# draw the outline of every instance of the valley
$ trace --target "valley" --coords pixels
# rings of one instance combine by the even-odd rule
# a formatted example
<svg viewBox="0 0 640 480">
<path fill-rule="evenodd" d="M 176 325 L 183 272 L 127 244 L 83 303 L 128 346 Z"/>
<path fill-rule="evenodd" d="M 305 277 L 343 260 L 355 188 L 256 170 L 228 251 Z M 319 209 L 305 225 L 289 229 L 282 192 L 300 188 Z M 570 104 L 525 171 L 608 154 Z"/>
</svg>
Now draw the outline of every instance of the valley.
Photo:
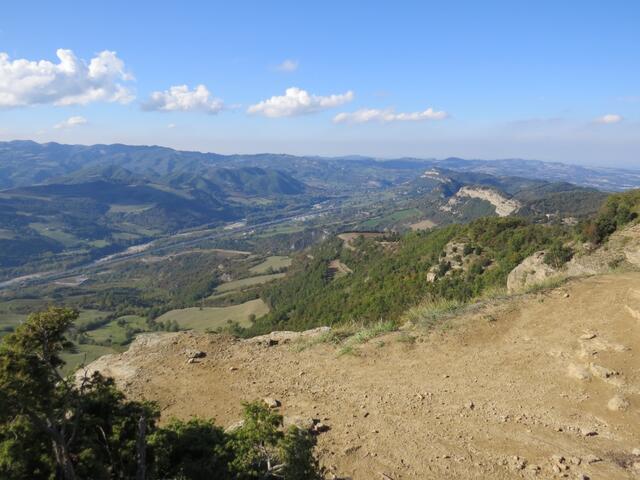
<svg viewBox="0 0 640 480">
<path fill-rule="evenodd" d="M 548 247 L 556 237 L 572 236 L 563 221 L 576 221 L 596 212 L 607 193 L 569 183 L 492 175 L 482 171 L 489 163 L 418 160 L 327 159 L 269 155 L 228 157 L 147 147 L 38 145 L 30 142 L 8 142 L 0 148 L 3 158 L 23 158 L 22 163 L 12 160 L 3 177 L 8 189 L 0 192 L 3 220 L 2 252 L 9 260 L 0 266 L 0 324 L 3 335 L 12 331 L 32 312 L 57 303 L 77 308 L 82 316 L 73 337 L 81 353 L 68 356 L 68 371 L 105 353 L 122 351 L 141 332 L 164 330 L 225 331 L 245 336 L 286 328 L 300 329 L 398 316 L 424 297 L 464 303 L 492 288 L 501 288 L 508 272 L 534 250 Z M 482 252 L 471 259 L 467 279 L 455 277 L 456 255 L 439 261 L 438 252 L 452 240 Z M 38 185 L 29 175 L 41 169 Z M 336 170 L 349 179 L 348 184 L 335 176 Z M 473 222 L 487 214 L 495 220 Z M 440 270 L 444 278 L 433 283 Z M 496 217 L 512 214 L 500 222 Z"/>
</svg>

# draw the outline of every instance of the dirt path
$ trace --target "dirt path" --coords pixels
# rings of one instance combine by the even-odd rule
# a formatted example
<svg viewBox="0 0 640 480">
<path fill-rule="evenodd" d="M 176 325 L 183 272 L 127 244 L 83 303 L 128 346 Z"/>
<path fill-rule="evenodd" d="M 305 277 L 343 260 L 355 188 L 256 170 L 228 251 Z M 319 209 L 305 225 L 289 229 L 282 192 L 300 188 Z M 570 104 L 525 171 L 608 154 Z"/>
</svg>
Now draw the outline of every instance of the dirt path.
<svg viewBox="0 0 640 480">
<path fill-rule="evenodd" d="M 374 339 L 360 348 L 358 356 L 338 355 L 334 345 L 319 344 L 297 353 L 288 343 L 268 346 L 211 335 L 185 333 L 143 336 L 128 353 L 93 364 L 108 374 L 112 372 L 130 397 L 158 400 L 165 416 L 185 418 L 194 415 L 213 417 L 222 425 L 230 425 L 240 418 L 240 402 L 268 396 L 282 401 L 282 415 L 318 418 L 331 429 L 317 438 L 322 463 L 339 474 L 357 479 L 392 479 L 537 478 L 563 478 L 624 479 L 637 478 L 640 457 L 631 454 L 640 444 L 640 273 L 588 278 L 551 292 L 502 303 L 452 320 L 447 326 L 429 334 L 412 331 L 414 342 L 404 332 Z M 186 363 L 185 350 L 193 347 L 208 353 L 200 363 Z"/>
</svg>

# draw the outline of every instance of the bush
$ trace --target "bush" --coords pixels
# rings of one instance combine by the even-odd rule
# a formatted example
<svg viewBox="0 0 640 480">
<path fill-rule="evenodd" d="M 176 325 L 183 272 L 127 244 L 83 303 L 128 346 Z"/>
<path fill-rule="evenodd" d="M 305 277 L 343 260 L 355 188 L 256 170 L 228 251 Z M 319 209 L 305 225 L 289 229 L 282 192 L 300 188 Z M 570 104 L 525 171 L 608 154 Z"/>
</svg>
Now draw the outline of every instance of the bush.
<svg viewBox="0 0 640 480">
<path fill-rule="evenodd" d="M 560 268 L 571 259 L 573 255 L 573 251 L 570 247 L 566 246 L 560 241 L 554 241 L 554 242 L 545 254 L 544 261 L 546 264 L 558 269 Z"/>
</svg>

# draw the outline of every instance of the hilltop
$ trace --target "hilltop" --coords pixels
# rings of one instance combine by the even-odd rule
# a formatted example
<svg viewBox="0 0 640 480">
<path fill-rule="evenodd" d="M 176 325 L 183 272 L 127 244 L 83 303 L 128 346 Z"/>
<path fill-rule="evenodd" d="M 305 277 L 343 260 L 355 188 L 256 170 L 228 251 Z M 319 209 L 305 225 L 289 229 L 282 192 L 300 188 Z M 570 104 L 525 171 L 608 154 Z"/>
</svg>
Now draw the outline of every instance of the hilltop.
<svg viewBox="0 0 640 480">
<path fill-rule="evenodd" d="M 315 332 L 316 338 L 278 335 L 244 341 L 222 335 L 187 333 L 141 335 L 124 355 L 104 357 L 88 367 L 113 376 L 130 398 L 158 400 L 164 417 L 214 416 L 222 425 L 231 426 L 240 418 L 240 402 L 270 396 L 283 404 L 279 410 L 289 422 L 321 421 L 328 429 L 319 435 L 318 453 L 323 464 L 336 474 L 357 479 L 384 478 L 554 478 L 566 473 L 575 478 L 635 479 L 640 458 L 631 453 L 640 447 L 640 376 L 640 323 L 640 275 L 630 273 L 599 276 L 576 281 L 555 290 L 490 302 L 440 322 L 437 328 L 428 330 L 418 324 L 358 342 L 348 354 L 327 340 L 327 333 Z M 203 351 L 207 356 L 188 364 L 187 351 Z"/>
</svg>

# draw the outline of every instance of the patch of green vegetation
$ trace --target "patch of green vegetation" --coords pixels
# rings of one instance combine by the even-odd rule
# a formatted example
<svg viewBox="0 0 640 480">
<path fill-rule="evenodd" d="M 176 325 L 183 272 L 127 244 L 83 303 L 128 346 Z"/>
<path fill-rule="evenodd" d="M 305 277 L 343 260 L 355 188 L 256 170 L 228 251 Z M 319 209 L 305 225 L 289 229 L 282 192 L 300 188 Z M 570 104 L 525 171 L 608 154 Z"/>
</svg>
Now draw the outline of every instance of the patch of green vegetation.
<svg viewBox="0 0 640 480">
<path fill-rule="evenodd" d="M 163 322 L 171 321 L 177 322 L 181 329 L 190 329 L 202 331 L 209 330 L 214 330 L 223 328 L 231 323 L 236 323 L 245 328 L 251 326 L 253 319 L 258 318 L 264 315 L 268 312 L 268 307 L 262 300 L 256 299 L 244 303 L 240 305 L 236 305 L 225 307 L 203 307 L 205 308 L 194 307 L 170 311 L 159 317 L 156 321 Z"/>
<path fill-rule="evenodd" d="M 365 327 L 364 327 L 346 340 L 346 343 L 351 344 L 361 344 L 366 343 L 372 339 L 377 337 L 397 330 L 397 323 L 390 321 L 381 321 Z"/>
<path fill-rule="evenodd" d="M 95 343 L 103 345 L 125 345 L 129 343 L 137 333 L 145 332 L 149 329 L 145 318 L 135 315 L 126 315 L 111 321 L 95 329 L 86 332 L 86 336 Z"/>
<path fill-rule="evenodd" d="M 460 300 L 450 299 L 431 299 L 407 310 L 403 316 L 403 320 L 418 326 L 429 328 L 437 324 L 443 319 L 459 312 L 468 304 Z"/>
<path fill-rule="evenodd" d="M 579 230 L 583 239 L 591 242 L 597 245 L 602 243 L 613 233 L 627 224 L 637 219 L 640 215 L 640 189 L 637 189 L 609 196 L 595 218 L 589 220 L 584 222 L 579 226 Z"/>
<path fill-rule="evenodd" d="M 283 234 L 288 234 L 305 231 L 305 226 L 295 225 L 282 225 L 274 228 L 263 231 L 258 233 L 257 236 L 266 238 Z"/>
<path fill-rule="evenodd" d="M 100 345 L 84 344 L 76 346 L 76 352 L 64 352 L 61 356 L 65 363 L 61 370 L 64 375 L 68 375 L 73 373 L 83 365 L 87 365 L 103 355 L 121 352 L 123 350 L 112 347 Z"/>
<path fill-rule="evenodd" d="M 352 249 L 345 249 L 339 239 L 333 238 L 313 248 L 308 256 L 300 256 L 290 269 L 287 277 L 278 282 L 263 288 L 262 296 L 271 308 L 271 312 L 260 320 L 245 334 L 249 335 L 284 329 L 303 330 L 322 325 L 341 325 L 353 322 L 368 324 L 378 322 L 380 318 L 399 319 L 406 310 L 425 302 L 433 302 L 424 313 L 427 318 L 425 322 L 447 310 L 481 297 L 484 293 L 505 287 L 508 273 L 524 259 L 536 251 L 547 248 L 555 241 L 571 238 L 571 230 L 567 227 L 533 224 L 522 218 L 486 217 L 464 225 L 452 225 L 426 232 L 413 232 L 400 237 L 392 249 L 388 248 L 373 239 L 359 238 L 352 243 Z M 469 253 L 469 264 L 463 269 L 441 269 L 435 280 L 428 278 L 432 268 L 440 264 L 445 247 L 449 241 L 473 245 L 473 253 Z M 329 265 L 337 258 L 354 271 L 351 275 L 332 279 Z M 448 306 L 438 302 L 452 302 Z"/>
<path fill-rule="evenodd" d="M 71 247 L 79 244 L 80 240 L 75 236 L 67 232 L 48 224 L 40 223 L 32 223 L 28 226 L 35 230 L 41 235 L 49 238 L 60 243 L 66 247 Z"/>
<path fill-rule="evenodd" d="M 153 207 L 155 204 L 141 204 L 135 205 L 111 204 L 107 213 L 134 213 L 143 212 Z"/>
<path fill-rule="evenodd" d="M 102 248 L 106 247 L 111 244 L 110 243 L 109 241 L 103 239 L 99 239 L 87 243 L 89 245 L 94 248 Z"/>
<path fill-rule="evenodd" d="M 283 273 L 275 273 L 277 274 L 262 275 L 235 280 L 230 282 L 224 283 L 218 286 L 215 291 L 218 293 L 222 293 L 245 288 L 266 283 L 276 279 L 284 277 L 286 275 Z"/>
<path fill-rule="evenodd" d="M 531 294 L 544 292 L 546 291 L 555 289 L 561 286 L 567 282 L 567 277 L 562 275 L 550 278 L 543 281 L 532 285 L 525 290 L 525 293 L 531 293 Z"/>
<path fill-rule="evenodd" d="M 290 257 L 286 256 L 269 256 L 261 263 L 255 266 L 250 268 L 250 271 L 255 274 L 273 273 L 280 270 L 288 268 L 291 264 L 292 261 Z"/>
</svg>

